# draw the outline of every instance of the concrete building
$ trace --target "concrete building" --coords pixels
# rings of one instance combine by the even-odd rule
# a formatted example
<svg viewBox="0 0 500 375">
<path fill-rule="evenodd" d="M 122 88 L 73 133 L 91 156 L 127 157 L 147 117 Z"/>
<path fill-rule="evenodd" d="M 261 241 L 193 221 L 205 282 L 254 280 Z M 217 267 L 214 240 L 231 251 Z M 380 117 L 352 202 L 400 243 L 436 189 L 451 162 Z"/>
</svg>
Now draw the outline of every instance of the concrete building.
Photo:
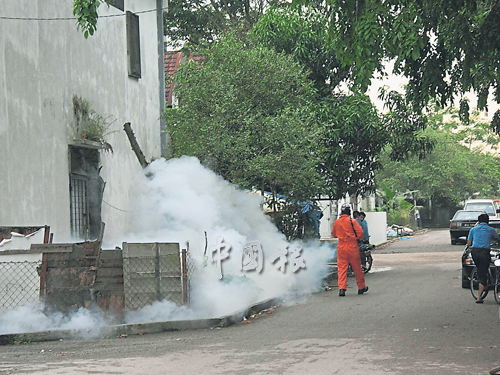
<svg viewBox="0 0 500 375">
<path fill-rule="evenodd" d="M 106 234 L 126 233 L 131 229 L 126 214 L 131 193 L 131 176 L 141 168 L 123 129 L 124 123 L 130 122 L 147 161 L 160 157 L 164 148 L 160 127 L 160 115 L 165 99 L 162 23 L 163 0 L 114 0 L 100 6 L 96 33 L 87 40 L 77 28 L 71 1 L 43 0 L 0 0 L 0 226 L 50 225 L 55 242 L 97 238 L 101 221 L 106 223 Z"/>
</svg>

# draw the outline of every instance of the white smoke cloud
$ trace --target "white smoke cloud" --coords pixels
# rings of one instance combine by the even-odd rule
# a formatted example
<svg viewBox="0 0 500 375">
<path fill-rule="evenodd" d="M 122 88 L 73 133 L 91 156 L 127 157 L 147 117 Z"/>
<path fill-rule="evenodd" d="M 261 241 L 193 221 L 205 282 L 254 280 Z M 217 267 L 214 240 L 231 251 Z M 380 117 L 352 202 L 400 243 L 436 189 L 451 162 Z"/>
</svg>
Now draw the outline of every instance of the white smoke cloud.
<svg viewBox="0 0 500 375">
<path fill-rule="evenodd" d="M 284 274 L 270 262 L 270 258 L 288 245 L 283 234 L 279 232 L 261 209 L 262 197 L 240 190 L 200 164 L 199 160 L 190 156 L 167 161 L 162 159 L 152 163 L 148 168 L 154 175 L 153 179 L 140 178 L 141 183 L 136 185 L 138 200 L 134 208 L 136 233 L 124 241 L 131 242 L 178 242 L 182 244 L 189 242 L 190 253 L 196 264 L 196 273 L 192 279 L 191 308 L 195 317 L 215 317 L 233 313 L 257 302 L 270 298 L 293 294 L 311 293 L 320 289 L 322 280 L 328 272 L 327 263 L 333 256 L 333 249 L 327 245 L 322 246 L 314 242 L 302 244 L 301 254 L 307 267 L 292 273 L 289 255 Z M 243 246 L 250 241 L 258 241 L 263 251 L 264 265 L 261 273 L 240 271 L 240 252 Z M 228 258 L 222 261 L 222 280 L 220 280 L 216 264 L 208 262 L 204 257 L 205 243 L 204 232 L 207 233 L 208 250 L 217 243 L 217 237 L 222 237 L 225 243 L 232 245 Z M 141 315 L 136 311 L 134 321 Z M 144 317 L 149 316 L 150 307 Z"/>
<path fill-rule="evenodd" d="M 78 331 L 78 336 L 84 338 L 94 338 L 99 337 L 99 329 L 106 326 L 116 323 L 115 318 L 106 314 L 102 311 L 98 309 L 79 308 L 76 312 L 66 315 L 59 312 L 47 311 L 45 305 L 41 302 L 24 305 L 0 315 L 0 334 L 5 334 L 31 332 L 37 332 L 51 330 L 73 330 Z"/>
<path fill-rule="evenodd" d="M 121 247 L 122 242 L 136 243 L 145 242 L 179 242 L 183 248 L 189 242 L 189 252 L 195 267 L 191 282 L 190 307 L 179 306 L 167 301 L 156 302 L 137 311 L 125 311 L 125 323 L 181 320 L 217 317 L 232 314 L 258 302 L 275 297 L 302 295 L 317 291 L 328 272 L 327 263 L 335 255 L 331 247 L 313 242 L 300 244 L 302 248 L 301 254 L 306 267 L 295 272 L 291 270 L 290 254 L 288 254 L 285 272 L 281 272 L 270 261 L 271 256 L 290 245 L 261 209 L 262 197 L 240 190 L 200 164 L 197 158 L 190 157 L 168 160 L 160 159 L 153 162 L 147 169 L 155 175 L 150 179 L 140 172 L 133 183 L 133 212 L 129 214 L 135 233 L 119 233 L 116 228 L 112 228 L 110 238 L 105 238 L 104 248 Z M 41 304 L 33 306 L 25 306 L 0 316 L 0 333 L 16 333 L 54 329 L 76 329 L 93 331 L 111 322 L 103 314 L 87 309 L 81 309 L 70 317 L 45 313 Z M 263 252 L 264 264 L 261 273 L 240 271 L 239 254 L 243 246 L 250 241 L 259 241 Z M 216 244 L 218 236 L 231 246 L 228 257 L 222 261 L 222 281 L 215 263 L 208 262 L 204 253 L 206 244 L 209 248 Z M 207 233 L 207 245 L 204 241 Z"/>
</svg>

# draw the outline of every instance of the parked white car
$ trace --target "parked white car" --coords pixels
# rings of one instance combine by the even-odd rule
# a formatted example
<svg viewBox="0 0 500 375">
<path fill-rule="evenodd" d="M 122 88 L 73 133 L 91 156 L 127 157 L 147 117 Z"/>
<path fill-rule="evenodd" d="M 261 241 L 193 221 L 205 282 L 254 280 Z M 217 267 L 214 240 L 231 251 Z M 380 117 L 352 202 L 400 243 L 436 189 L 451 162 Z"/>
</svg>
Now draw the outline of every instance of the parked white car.
<svg viewBox="0 0 500 375">
<path fill-rule="evenodd" d="M 475 199 L 466 201 L 464 206 L 464 210 L 474 210 L 485 211 L 489 215 L 490 219 L 497 219 L 500 212 L 500 207 L 498 206 L 498 202 L 496 202 L 492 199 Z"/>
</svg>

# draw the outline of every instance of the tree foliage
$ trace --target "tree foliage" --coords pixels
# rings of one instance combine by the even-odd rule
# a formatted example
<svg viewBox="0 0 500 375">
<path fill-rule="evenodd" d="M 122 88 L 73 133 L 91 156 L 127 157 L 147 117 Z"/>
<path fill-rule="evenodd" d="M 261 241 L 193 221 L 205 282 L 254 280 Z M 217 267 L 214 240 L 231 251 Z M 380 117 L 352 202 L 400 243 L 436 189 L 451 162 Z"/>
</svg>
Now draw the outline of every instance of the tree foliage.
<svg viewBox="0 0 500 375">
<path fill-rule="evenodd" d="M 476 137 L 474 122 L 469 128 L 461 127 L 456 124 L 443 122 L 449 111 L 440 111 L 430 116 L 430 124 L 424 132 L 435 141 L 435 148 L 425 159 L 419 160 L 416 156 L 401 162 L 390 161 L 387 149 L 381 156 L 380 160 L 384 169 L 377 174 L 377 180 L 379 184 L 384 184 L 395 191 L 403 193 L 414 190 L 419 197 L 449 204 L 456 204 L 477 194 L 481 196 L 497 196 L 500 192 L 500 172 L 497 167 L 500 160 L 494 155 L 486 153 L 480 148 L 470 148 L 464 144 L 464 134 L 472 134 Z M 482 140 L 486 140 L 493 134 L 484 134 Z"/>
<path fill-rule="evenodd" d="M 314 199 L 323 194 L 337 200 L 348 194 L 361 194 L 374 190 L 374 175 L 380 164 L 377 157 L 385 145 L 392 145 L 395 159 L 401 159 L 411 152 L 425 154 L 433 144 L 420 134 L 426 123 L 422 117 L 410 113 L 407 104 L 399 94 L 393 92 L 387 94 L 392 110 L 388 115 L 379 115 L 367 96 L 338 94 L 323 97 L 316 95 L 311 82 L 298 64 L 293 62 L 293 56 L 275 52 L 250 38 L 243 41 L 233 36 L 221 40 L 207 51 L 204 64 L 189 63 L 181 68 L 175 80 L 182 104 L 179 108 L 167 111 L 166 118 L 173 139 L 174 155 L 187 154 L 197 156 L 225 178 L 244 187 L 261 187 L 300 199 Z"/>
<path fill-rule="evenodd" d="M 485 152 L 498 153 L 500 145 L 500 137 L 491 127 L 487 120 L 479 114 L 478 110 L 473 110 L 467 117 L 463 117 L 461 110 L 454 107 L 451 107 L 440 111 L 433 116 L 442 123 L 442 129 L 454 133 L 454 138 L 462 144 L 466 146 L 471 150 L 475 150 L 481 152 Z M 462 103 L 468 103 L 465 99 Z"/>
<path fill-rule="evenodd" d="M 82 31 L 86 40 L 90 34 L 91 37 L 97 29 L 98 11 L 98 7 L 103 3 L 108 2 L 103 0 L 73 0 L 73 13 L 77 18 L 77 25 L 78 29 Z"/>
<path fill-rule="evenodd" d="M 387 101 L 391 106 L 392 111 L 380 115 L 367 96 L 359 94 L 355 95 L 345 95 L 339 94 L 323 100 L 318 104 L 317 113 L 319 126 L 322 131 L 320 139 L 319 156 L 320 160 L 319 169 L 326 183 L 324 193 L 333 199 L 339 199 L 346 195 L 361 195 L 375 190 L 375 174 L 381 167 L 379 156 L 384 148 L 390 147 L 391 151 L 388 156 L 393 160 L 403 160 L 412 154 L 421 159 L 433 148 L 434 141 L 422 132 L 426 126 L 426 118 L 419 115 L 412 114 L 400 93 L 390 91 L 387 95 Z"/>
<path fill-rule="evenodd" d="M 373 0 L 328 0 L 321 2 L 314 0 L 293 0 L 293 5 L 309 17 L 315 17 L 318 26 L 306 33 L 294 34 L 298 42 L 294 47 L 296 56 L 323 55 L 324 66 L 317 65 L 316 71 L 335 80 L 347 79 L 354 91 L 365 92 L 376 72 L 384 74 L 384 63 L 388 58 L 395 61 L 393 73 L 408 76 L 407 96 L 416 112 L 426 106 L 430 98 L 437 98 L 443 106 L 451 104 L 454 98 L 472 90 L 477 94 L 479 110 L 487 108 L 488 97 L 492 94 L 495 101 L 500 103 L 500 2 L 488 0 L 424 0 L 412 1 L 390 0 L 385 1 Z M 277 0 L 245 0 L 229 1 L 172 0 L 169 5 L 169 10 L 165 15 L 165 34 L 175 42 L 189 41 L 195 44 L 214 41 L 230 29 L 235 28 L 249 30 L 270 6 L 287 6 L 288 2 Z M 77 17 L 78 26 L 87 38 L 95 32 L 98 17 L 97 8 L 104 0 L 74 0 L 74 13 Z M 277 24 L 271 22 L 276 31 L 271 37 L 277 36 L 283 39 L 293 36 L 285 23 Z M 328 31 L 328 42 L 322 45 L 322 36 L 311 44 L 310 34 L 319 34 L 324 24 Z M 491 126 L 500 135 L 500 112 L 493 117 Z M 296 18 L 288 18 L 293 22 L 302 22 Z M 283 51 L 291 46 L 283 45 Z M 314 67 L 308 66 L 314 72 Z"/>
<path fill-rule="evenodd" d="M 203 63 L 189 62 L 181 67 L 176 77 L 176 90 L 183 104 L 178 108 L 167 110 L 165 117 L 172 137 L 175 157 L 185 154 L 196 156 L 224 178 L 245 188 L 253 187 L 270 189 L 300 199 L 309 198 L 318 192 L 314 185 L 318 178 L 314 169 L 315 157 L 310 151 L 316 135 L 311 110 L 314 90 L 299 65 L 283 54 L 277 54 L 249 40 L 244 42 L 233 36 L 222 40 L 204 54 Z"/>
<path fill-rule="evenodd" d="M 191 155 L 198 157 L 203 163 L 229 181 L 245 188 L 272 192 L 267 202 L 275 212 L 273 217 L 276 225 L 288 238 L 302 237 L 305 233 L 307 214 L 303 212 L 302 202 L 310 202 L 321 193 L 322 181 L 318 173 L 316 148 L 318 133 L 313 110 L 315 91 L 303 70 L 291 57 L 276 53 L 250 39 L 242 40 L 233 35 L 219 41 L 205 52 L 201 62 L 190 61 L 181 66 L 176 77 L 176 91 L 180 98 L 181 106 L 165 111 L 165 121 L 172 137 L 174 156 Z"/>
<path fill-rule="evenodd" d="M 337 57 L 344 66 L 351 66 L 353 86 L 364 92 L 377 71 L 382 71 L 384 59 L 394 59 L 394 73 L 403 74 L 409 79 L 407 94 L 415 110 L 419 110 L 426 106 L 430 98 L 437 98 L 443 106 L 451 104 L 455 96 L 473 90 L 478 98 L 478 109 L 487 108 L 488 95 L 492 92 L 495 100 L 500 103 L 500 64 L 500 2 L 488 0 L 426 0 L 412 1 L 390 0 L 386 1 L 370 0 L 345 1 L 341 0 L 326 0 L 328 23 L 329 40 L 337 52 Z M 316 0 L 293 0 L 294 4 L 299 7 L 316 5 Z"/>
<path fill-rule="evenodd" d="M 353 72 L 350 65 L 345 66 L 337 57 L 336 47 L 328 42 L 327 26 L 328 22 L 327 10 L 324 6 L 316 4 L 300 11 L 288 8 L 272 8 L 257 22 L 252 31 L 259 41 L 279 53 L 283 52 L 291 56 L 309 71 L 309 77 L 314 83 L 319 95 L 315 108 L 320 136 L 318 148 L 319 163 L 318 168 L 324 179 L 325 187 L 323 193 L 334 199 L 342 198 L 346 194 L 360 194 L 374 190 L 374 173 L 380 166 L 377 156 L 386 145 L 391 144 L 394 151 L 392 158 L 401 159 L 411 153 L 416 153 L 422 157 L 432 147 L 432 143 L 420 134 L 426 125 L 425 118 L 418 114 L 413 114 L 407 101 L 399 94 L 395 92 L 383 93 L 390 110 L 389 114 L 381 116 L 366 96 L 359 93 L 341 93 L 341 85 L 350 81 Z"/>
<path fill-rule="evenodd" d="M 300 12 L 286 7 L 284 8 L 271 8 L 261 17 L 252 30 L 260 42 L 279 53 L 283 52 L 290 55 L 309 72 L 309 78 L 313 81 L 318 92 L 321 97 L 329 97 L 339 84 L 347 79 L 351 72 L 350 65 L 344 65 L 337 59 L 335 50 L 332 45 L 328 43 L 328 36 L 327 29 L 328 19 L 323 11 L 313 8 Z"/>
<path fill-rule="evenodd" d="M 215 1 L 185 0 L 169 0 L 168 12 L 164 13 L 164 32 L 174 46 L 178 47 L 187 42 L 195 46 L 205 46 L 212 43 L 224 35 L 229 31 L 237 29 L 245 32 L 249 30 L 258 20 L 269 6 L 280 2 L 277 0 L 257 0 Z"/>
</svg>

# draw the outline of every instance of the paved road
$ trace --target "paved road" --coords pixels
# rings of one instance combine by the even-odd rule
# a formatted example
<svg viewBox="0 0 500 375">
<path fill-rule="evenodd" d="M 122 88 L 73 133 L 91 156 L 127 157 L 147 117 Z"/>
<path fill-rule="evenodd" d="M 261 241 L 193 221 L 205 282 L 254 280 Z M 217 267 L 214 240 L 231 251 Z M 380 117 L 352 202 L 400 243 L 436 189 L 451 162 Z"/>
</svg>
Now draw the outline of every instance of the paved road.
<svg viewBox="0 0 500 375">
<path fill-rule="evenodd" d="M 403 239 L 397 240 L 377 250 L 377 253 L 386 253 L 390 254 L 397 253 L 409 253 L 432 252 L 444 252 L 464 250 L 465 242 L 462 244 L 452 246 L 450 240 L 449 231 L 447 230 L 431 231 L 425 230 L 410 237 L 403 237 Z"/>
<path fill-rule="evenodd" d="M 370 290 L 367 295 L 357 296 L 354 279 L 350 277 L 346 298 L 339 298 L 336 290 L 324 291 L 310 296 L 288 301 L 278 308 L 242 323 L 228 328 L 167 333 L 106 340 L 52 342 L 0 347 L 0 373 L 25 374 L 228 374 L 450 374 L 487 374 L 490 368 L 500 363 L 500 329 L 499 308 L 490 295 L 483 305 L 475 304 L 469 292 L 460 287 L 460 258 L 462 246 L 449 246 L 448 231 L 442 230 L 421 234 L 407 240 L 400 240 L 374 252 L 374 272 L 366 275 Z"/>
</svg>

